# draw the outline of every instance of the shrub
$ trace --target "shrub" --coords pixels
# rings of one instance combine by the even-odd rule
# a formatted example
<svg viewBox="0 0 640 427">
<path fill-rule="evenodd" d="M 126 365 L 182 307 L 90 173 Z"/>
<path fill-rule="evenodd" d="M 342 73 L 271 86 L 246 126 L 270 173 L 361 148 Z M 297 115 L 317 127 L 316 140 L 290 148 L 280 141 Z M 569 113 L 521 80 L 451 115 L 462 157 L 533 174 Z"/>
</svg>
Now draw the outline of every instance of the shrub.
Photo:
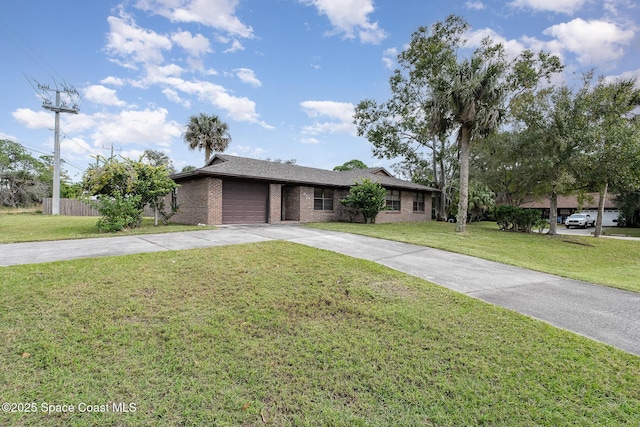
<svg viewBox="0 0 640 427">
<path fill-rule="evenodd" d="M 100 197 L 99 201 L 95 204 L 101 216 L 97 223 L 97 227 L 102 231 L 111 232 L 116 232 L 124 229 L 135 228 L 139 226 L 142 216 L 143 211 L 139 207 L 141 197 L 139 195 L 129 196 L 123 196 L 116 192 L 111 197 L 107 196 Z"/>
<path fill-rule="evenodd" d="M 530 233 L 535 228 L 541 227 L 544 220 L 542 220 L 540 212 L 536 210 L 526 209 L 508 205 L 501 205 L 503 206 L 498 206 L 493 209 L 493 215 L 500 229 L 504 231 L 510 231 Z"/>
<path fill-rule="evenodd" d="M 386 191 L 380 183 L 365 178 L 355 184 L 350 188 L 349 195 L 344 199 L 339 200 L 345 207 L 348 212 L 362 213 L 364 218 L 364 223 L 375 223 L 375 219 L 378 213 L 386 207 Z"/>
</svg>

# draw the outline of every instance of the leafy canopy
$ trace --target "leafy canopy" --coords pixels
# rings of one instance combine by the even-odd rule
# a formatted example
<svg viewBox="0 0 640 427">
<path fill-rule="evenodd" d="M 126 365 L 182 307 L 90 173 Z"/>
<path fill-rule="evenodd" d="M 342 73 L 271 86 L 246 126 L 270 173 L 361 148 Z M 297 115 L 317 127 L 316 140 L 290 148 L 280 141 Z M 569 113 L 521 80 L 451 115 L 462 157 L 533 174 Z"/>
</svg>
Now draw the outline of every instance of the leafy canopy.
<svg viewBox="0 0 640 427">
<path fill-rule="evenodd" d="M 398 56 L 398 67 L 390 80 L 392 96 L 386 103 L 379 104 L 372 100 L 364 100 L 357 105 L 354 119 L 360 136 L 366 136 L 374 146 L 373 152 L 377 157 L 393 158 L 402 157 L 409 161 L 420 160 L 422 148 L 434 149 L 433 141 L 456 134 L 459 151 L 459 199 L 457 231 L 465 231 L 467 213 L 470 145 L 473 140 L 496 131 L 508 112 L 509 103 L 537 86 L 541 79 L 547 79 L 562 68 L 558 58 L 542 52 L 535 54 L 527 50 L 514 60 L 508 58 L 502 45 L 488 38 L 467 58 L 460 55 L 467 48 L 464 36 L 470 27 L 463 18 L 452 15 L 443 22 L 437 22 L 429 28 L 421 27 L 413 34 L 408 48 Z"/>
</svg>

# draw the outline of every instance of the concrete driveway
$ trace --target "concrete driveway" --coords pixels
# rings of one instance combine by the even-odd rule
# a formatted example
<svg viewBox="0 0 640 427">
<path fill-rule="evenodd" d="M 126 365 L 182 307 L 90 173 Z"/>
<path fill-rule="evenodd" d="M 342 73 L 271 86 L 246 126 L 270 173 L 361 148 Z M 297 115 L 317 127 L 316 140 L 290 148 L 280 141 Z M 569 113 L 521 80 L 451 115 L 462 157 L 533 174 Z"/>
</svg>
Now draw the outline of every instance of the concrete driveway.
<svg viewBox="0 0 640 427">
<path fill-rule="evenodd" d="M 274 240 L 284 240 L 372 261 L 421 278 L 472 297 L 519 312 L 640 356 L 640 294 L 577 281 L 484 260 L 472 257 L 424 247 L 351 234 L 307 228 L 302 226 L 266 225 L 262 226 L 230 226 L 216 230 L 106 238 L 0 245 L 0 266 L 46 262 L 82 258 L 207 247 Z"/>
</svg>

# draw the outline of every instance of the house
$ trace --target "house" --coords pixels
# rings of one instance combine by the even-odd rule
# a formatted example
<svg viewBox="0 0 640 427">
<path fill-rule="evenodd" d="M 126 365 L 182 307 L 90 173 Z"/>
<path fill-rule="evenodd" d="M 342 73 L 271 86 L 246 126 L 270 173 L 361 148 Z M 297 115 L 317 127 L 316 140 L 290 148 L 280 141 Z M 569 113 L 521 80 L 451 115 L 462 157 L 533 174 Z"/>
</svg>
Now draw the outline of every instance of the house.
<svg viewBox="0 0 640 427">
<path fill-rule="evenodd" d="M 201 223 L 210 225 L 264 223 L 300 223 L 350 220 L 340 201 L 348 194 L 351 185 L 363 178 L 368 178 L 383 185 L 387 191 L 387 209 L 378 215 L 375 222 L 431 221 L 432 194 L 438 190 L 422 185 L 397 179 L 382 167 L 347 171 L 333 171 L 221 154 L 216 154 L 205 167 L 172 175 L 172 179 L 180 185 L 173 197 L 181 207 L 171 221 L 186 224 L 196 224 Z M 362 221 L 360 214 L 355 220 Z"/>
<path fill-rule="evenodd" d="M 576 212 L 584 212 L 596 216 L 597 214 L 599 199 L 599 193 L 587 193 L 585 199 L 581 202 L 576 195 L 562 196 L 557 196 L 557 207 L 558 223 L 564 223 L 567 217 Z M 607 194 L 605 201 L 603 223 L 604 226 L 613 226 L 617 225 L 618 215 L 618 211 L 613 199 L 615 195 Z M 540 199 L 530 198 L 520 205 L 521 208 L 534 209 L 541 211 L 543 219 L 550 219 L 550 199 L 546 197 Z"/>
</svg>

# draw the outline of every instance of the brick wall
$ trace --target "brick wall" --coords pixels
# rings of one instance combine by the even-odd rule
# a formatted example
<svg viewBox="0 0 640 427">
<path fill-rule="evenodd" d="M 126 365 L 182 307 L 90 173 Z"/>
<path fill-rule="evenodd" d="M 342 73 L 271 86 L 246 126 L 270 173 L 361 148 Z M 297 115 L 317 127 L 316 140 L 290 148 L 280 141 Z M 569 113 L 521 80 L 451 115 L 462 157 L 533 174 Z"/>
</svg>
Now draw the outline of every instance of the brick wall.
<svg viewBox="0 0 640 427">
<path fill-rule="evenodd" d="M 432 198 L 430 193 L 425 193 L 424 202 L 425 207 L 424 212 L 413 212 L 413 201 L 415 192 L 411 191 L 400 191 L 400 211 L 381 211 L 376 218 L 376 223 L 406 222 L 431 221 L 431 210 Z"/>
<path fill-rule="evenodd" d="M 284 211 L 284 221 L 300 221 L 300 208 L 301 186 L 282 186 L 282 192 Z"/>
<path fill-rule="evenodd" d="M 181 182 L 180 186 L 177 190 L 177 201 L 180 207 L 178 212 L 171 219 L 172 222 L 184 224 L 196 224 L 201 223 L 209 225 L 221 224 L 222 220 L 222 180 L 214 178 L 202 178 L 200 179 Z M 168 206 L 171 200 L 169 195 L 165 203 Z"/>
<path fill-rule="evenodd" d="M 282 184 L 269 184 L 269 206 L 268 223 L 273 224 L 282 223 L 281 219 L 282 193 Z"/>
<path fill-rule="evenodd" d="M 321 211 L 314 210 L 314 187 L 306 186 L 284 186 L 280 184 L 269 184 L 269 213 L 268 222 L 272 224 L 282 223 L 283 214 L 282 209 L 284 203 L 285 209 L 284 214 L 285 222 L 293 221 L 302 223 L 311 222 L 350 221 L 340 201 L 348 195 L 348 189 L 333 189 L 333 210 Z M 217 225 L 222 224 L 222 180 L 215 178 L 200 178 L 200 179 L 181 182 L 177 192 L 180 211 L 171 218 L 172 222 L 187 224 L 198 224 Z M 424 201 L 425 207 L 424 212 L 413 212 L 413 203 L 414 191 L 401 191 L 401 211 L 381 211 L 376 218 L 376 223 L 383 223 L 407 221 L 431 221 L 432 198 L 430 193 L 425 193 Z M 362 223 L 362 216 L 358 215 L 353 221 Z M 169 195 L 165 202 L 168 207 L 171 200 Z"/>
<path fill-rule="evenodd" d="M 333 194 L 333 210 L 322 211 L 318 210 L 314 210 L 314 187 L 300 186 L 300 222 L 320 222 L 339 221 L 344 219 L 343 207 L 339 200 L 343 198 L 348 194 L 348 190 L 338 189 L 334 189 Z"/>
</svg>

